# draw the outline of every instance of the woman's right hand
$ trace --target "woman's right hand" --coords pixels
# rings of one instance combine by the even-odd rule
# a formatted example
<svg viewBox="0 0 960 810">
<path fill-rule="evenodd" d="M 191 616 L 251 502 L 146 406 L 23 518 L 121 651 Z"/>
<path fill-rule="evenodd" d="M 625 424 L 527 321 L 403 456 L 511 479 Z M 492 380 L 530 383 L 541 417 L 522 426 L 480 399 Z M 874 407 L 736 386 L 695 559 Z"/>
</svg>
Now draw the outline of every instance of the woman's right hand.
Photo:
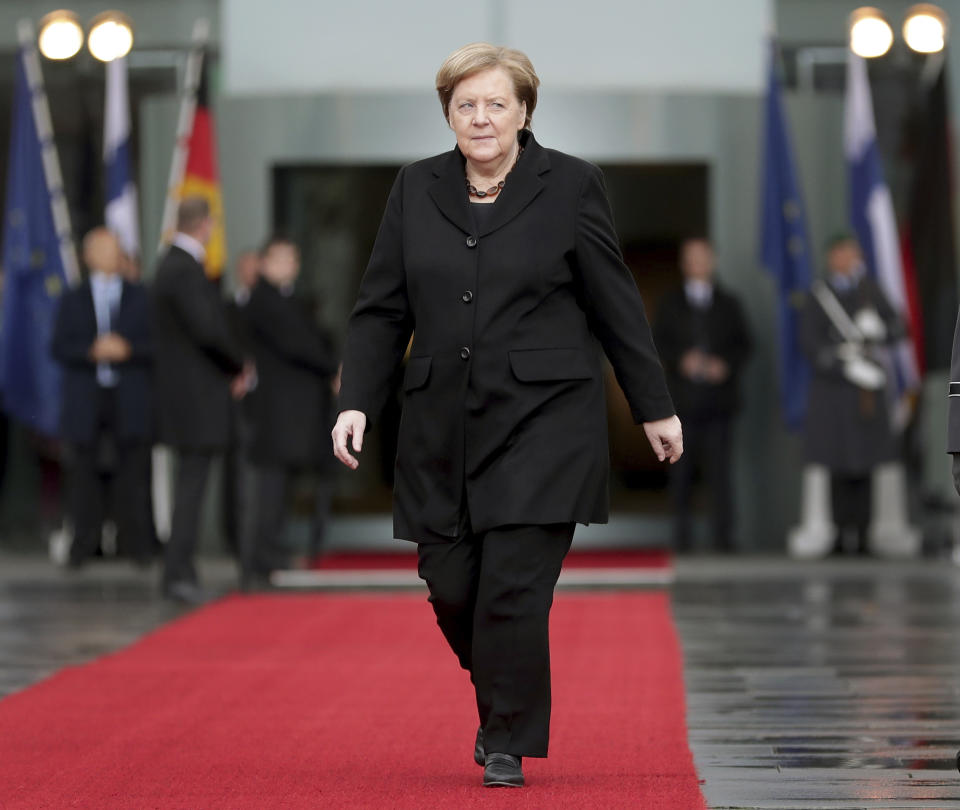
<svg viewBox="0 0 960 810">
<path fill-rule="evenodd" d="M 351 454 L 347 444 L 348 440 L 352 437 L 352 445 L 354 452 L 360 453 L 362 448 L 364 434 L 367 422 L 366 416 L 363 412 L 355 410 L 347 410 L 341 412 L 332 431 L 333 449 L 335 457 L 351 469 L 356 469 L 359 464 L 358 460 Z"/>
</svg>

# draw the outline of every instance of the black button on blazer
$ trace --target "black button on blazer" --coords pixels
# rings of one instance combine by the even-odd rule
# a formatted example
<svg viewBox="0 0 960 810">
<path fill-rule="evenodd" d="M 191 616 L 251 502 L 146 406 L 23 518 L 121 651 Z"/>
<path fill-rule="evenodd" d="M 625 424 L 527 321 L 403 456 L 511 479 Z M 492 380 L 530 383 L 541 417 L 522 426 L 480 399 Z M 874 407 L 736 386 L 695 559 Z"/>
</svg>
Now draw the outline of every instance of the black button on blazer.
<svg viewBox="0 0 960 810">
<path fill-rule="evenodd" d="M 522 133 L 525 149 L 486 221 L 475 228 L 464 183 L 464 158 L 458 149 L 403 167 L 395 181 L 346 334 L 340 409 L 363 411 L 372 423 L 390 394 L 390 381 L 413 333 L 413 343 L 403 382 L 404 404 L 398 445 L 394 507 L 394 536 L 420 542 L 455 536 L 464 492 L 473 529 L 479 532 L 499 525 L 606 521 L 608 514 L 608 445 L 600 346 L 607 353 L 638 423 L 672 416 L 674 411 L 637 287 L 621 256 L 600 171 L 592 164 L 539 145 L 530 132 Z M 471 306 L 450 307 L 467 288 L 473 292 Z"/>
</svg>

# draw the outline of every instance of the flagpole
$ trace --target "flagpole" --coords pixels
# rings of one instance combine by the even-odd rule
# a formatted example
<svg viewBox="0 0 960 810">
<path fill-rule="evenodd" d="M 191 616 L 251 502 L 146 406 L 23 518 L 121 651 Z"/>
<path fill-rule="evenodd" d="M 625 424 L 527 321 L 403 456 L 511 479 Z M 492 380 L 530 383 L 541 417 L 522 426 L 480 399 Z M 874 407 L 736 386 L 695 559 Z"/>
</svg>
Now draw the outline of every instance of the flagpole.
<svg viewBox="0 0 960 810">
<path fill-rule="evenodd" d="M 51 201 L 51 209 L 60 252 L 61 261 L 68 285 L 74 286 L 80 279 L 78 260 L 74 243 L 69 213 L 63 187 L 62 175 L 53 135 L 52 123 L 47 96 L 45 92 L 39 58 L 35 43 L 35 33 L 33 24 L 25 19 L 18 22 L 18 40 L 23 53 L 25 75 L 31 96 L 31 106 L 35 125 L 42 152 L 42 160 L 45 182 Z"/>
<path fill-rule="evenodd" d="M 185 172 L 189 140 L 193 125 L 205 48 L 209 37 L 209 20 L 200 18 L 195 24 L 193 34 L 193 47 L 187 58 L 185 74 L 184 89 L 179 112 L 175 143 L 168 180 L 167 191 L 161 227 L 161 234 L 157 252 L 162 251 L 169 241 L 174 231 L 180 188 Z"/>
</svg>

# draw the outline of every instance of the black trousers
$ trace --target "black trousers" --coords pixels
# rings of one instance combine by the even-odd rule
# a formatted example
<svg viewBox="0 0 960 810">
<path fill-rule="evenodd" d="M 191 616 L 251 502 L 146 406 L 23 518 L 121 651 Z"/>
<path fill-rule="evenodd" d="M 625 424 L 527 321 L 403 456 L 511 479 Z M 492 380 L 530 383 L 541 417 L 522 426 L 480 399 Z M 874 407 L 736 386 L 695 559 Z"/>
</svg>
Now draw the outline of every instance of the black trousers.
<svg viewBox="0 0 960 810">
<path fill-rule="evenodd" d="M 101 541 L 103 521 L 113 516 L 124 553 L 139 563 L 146 563 L 153 554 L 153 537 L 149 508 L 150 483 L 149 448 L 146 442 L 135 440 L 120 441 L 116 435 L 115 392 L 110 389 L 99 389 L 97 436 L 93 443 L 70 445 L 71 465 L 69 480 L 69 494 L 70 512 L 74 526 L 74 536 L 70 551 L 71 562 L 78 565 L 97 552 Z"/>
<path fill-rule="evenodd" d="M 697 471 L 701 472 L 709 491 L 711 529 L 714 546 L 717 550 L 730 550 L 732 542 L 733 492 L 731 463 L 732 453 L 732 419 L 727 416 L 708 419 L 683 419 L 684 453 L 680 460 L 669 469 L 671 498 L 674 511 L 674 548 L 680 551 L 690 550 L 691 541 L 690 503 Z"/>
<path fill-rule="evenodd" d="M 202 507 L 213 454 L 211 450 L 183 450 L 178 453 L 171 532 L 165 551 L 165 566 L 163 580 L 165 585 L 177 582 L 198 582 L 194 561 Z"/>
<path fill-rule="evenodd" d="M 419 574 L 427 583 L 439 627 L 473 683 L 486 751 L 532 757 L 546 757 L 548 750 L 551 697 L 549 638 L 549 615 L 562 562 L 571 545 L 575 523 L 543 525 L 506 526 L 479 533 L 466 529 L 454 542 L 418 544 Z"/>
<path fill-rule="evenodd" d="M 243 575 L 258 574 L 264 575 L 289 564 L 289 551 L 284 542 L 287 520 L 290 483 L 297 471 L 281 465 L 255 465 L 254 470 L 254 489 L 256 496 L 254 527 L 250 535 L 250 542 L 245 542 L 241 551 L 241 570 Z M 312 557 L 319 553 L 323 545 L 333 492 L 333 478 L 327 475 L 319 475 L 314 488 L 314 512 L 310 530 L 308 554 Z"/>
<path fill-rule="evenodd" d="M 253 528 L 254 478 L 254 469 L 249 457 L 253 434 L 253 426 L 241 402 L 232 402 L 230 441 L 223 457 L 221 502 L 222 506 L 222 527 L 227 550 L 240 561 L 244 548 L 250 545 L 249 534 Z"/>
<path fill-rule="evenodd" d="M 844 551 L 844 536 L 847 530 L 854 530 L 856 537 L 857 551 L 865 553 L 868 549 L 868 527 L 870 522 L 872 481 L 870 473 L 856 476 L 831 472 L 831 496 L 833 516 L 838 532 L 836 551 Z"/>
</svg>

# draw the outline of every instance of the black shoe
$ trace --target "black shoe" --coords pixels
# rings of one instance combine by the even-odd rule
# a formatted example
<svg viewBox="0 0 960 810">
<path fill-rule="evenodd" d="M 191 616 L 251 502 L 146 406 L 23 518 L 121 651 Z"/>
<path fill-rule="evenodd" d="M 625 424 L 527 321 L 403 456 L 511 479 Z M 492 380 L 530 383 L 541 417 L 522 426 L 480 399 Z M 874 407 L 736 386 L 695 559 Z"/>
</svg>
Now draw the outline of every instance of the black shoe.
<svg viewBox="0 0 960 810">
<path fill-rule="evenodd" d="M 208 600 L 207 596 L 201 588 L 194 583 L 187 581 L 177 581 L 166 584 L 163 589 L 164 595 L 167 599 L 190 605 L 199 605 L 204 603 Z"/>
<path fill-rule="evenodd" d="M 521 758 L 512 755 L 499 753 L 491 753 L 486 755 L 483 782 L 484 787 L 524 787 L 524 778 L 521 766 Z"/>
<path fill-rule="evenodd" d="M 483 738 L 483 728 L 482 726 L 478 728 L 478 730 L 476 737 L 474 753 L 474 759 L 477 765 L 484 767 L 485 765 L 485 754 Z"/>
</svg>

